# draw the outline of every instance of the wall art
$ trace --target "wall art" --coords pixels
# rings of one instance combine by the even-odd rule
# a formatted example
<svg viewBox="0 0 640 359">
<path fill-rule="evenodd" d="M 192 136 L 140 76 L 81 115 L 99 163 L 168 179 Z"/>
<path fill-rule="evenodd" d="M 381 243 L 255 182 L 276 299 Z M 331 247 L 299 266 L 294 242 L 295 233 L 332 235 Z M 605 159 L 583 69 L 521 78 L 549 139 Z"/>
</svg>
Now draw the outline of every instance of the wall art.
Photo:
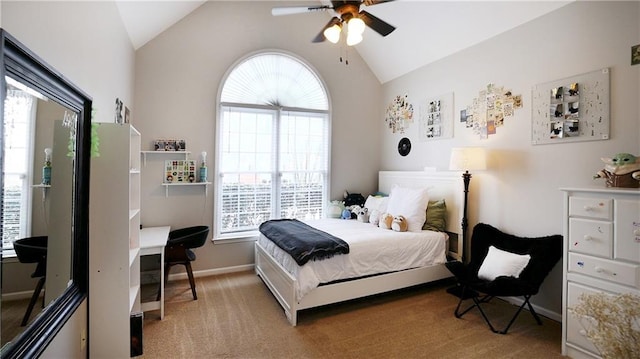
<svg viewBox="0 0 640 359">
<path fill-rule="evenodd" d="M 122 124 L 124 123 L 123 110 L 123 105 L 124 107 L 123 101 L 116 97 L 115 104 L 114 122 L 118 124 Z"/>
<path fill-rule="evenodd" d="M 397 95 L 388 106 L 386 110 L 385 122 L 387 123 L 389 129 L 391 129 L 392 133 L 397 133 L 404 134 L 406 128 L 408 128 L 413 121 L 413 111 L 414 113 L 413 105 L 408 100 L 408 95 L 406 94 L 403 96 Z"/>
<path fill-rule="evenodd" d="M 454 93 L 450 93 L 427 100 L 425 104 L 421 105 L 420 109 L 419 126 L 419 141 L 425 141 L 449 138 L 453 137 L 454 98 Z"/>
<path fill-rule="evenodd" d="M 165 160 L 165 178 L 164 183 L 181 183 L 188 182 L 190 183 L 195 182 L 195 171 L 196 167 L 195 160 Z"/>
<path fill-rule="evenodd" d="M 460 121 L 466 124 L 466 128 L 471 128 L 480 138 L 485 139 L 490 135 L 495 134 L 498 128 L 504 125 L 504 118 L 513 117 L 516 110 L 522 108 L 522 95 L 513 95 L 511 91 L 499 86 L 492 84 L 488 84 L 485 90 L 480 91 L 478 97 L 474 98 L 471 105 L 460 111 Z"/>
<path fill-rule="evenodd" d="M 532 141 L 534 145 L 539 144 L 560 143 L 595 140 L 609 140 L 609 68 L 603 69 L 565 79 L 557 80 L 534 86 L 532 90 Z"/>
</svg>

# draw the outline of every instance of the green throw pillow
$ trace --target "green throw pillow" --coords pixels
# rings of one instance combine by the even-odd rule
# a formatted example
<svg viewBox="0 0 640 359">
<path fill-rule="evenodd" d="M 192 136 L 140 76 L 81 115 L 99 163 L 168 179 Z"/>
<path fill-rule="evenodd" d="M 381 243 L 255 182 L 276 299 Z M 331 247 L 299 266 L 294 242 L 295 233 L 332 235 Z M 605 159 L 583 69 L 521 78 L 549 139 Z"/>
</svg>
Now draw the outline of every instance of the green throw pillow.
<svg viewBox="0 0 640 359">
<path fill-rule="evenodd" d="M 446 204 L 444 199 L 434 201 L 429 201 L 426 213 L 426 221 L 422 228 L 425 230 L 429 230 L 442 232 L 445 231 L 446 225 Z"/>
</svg>

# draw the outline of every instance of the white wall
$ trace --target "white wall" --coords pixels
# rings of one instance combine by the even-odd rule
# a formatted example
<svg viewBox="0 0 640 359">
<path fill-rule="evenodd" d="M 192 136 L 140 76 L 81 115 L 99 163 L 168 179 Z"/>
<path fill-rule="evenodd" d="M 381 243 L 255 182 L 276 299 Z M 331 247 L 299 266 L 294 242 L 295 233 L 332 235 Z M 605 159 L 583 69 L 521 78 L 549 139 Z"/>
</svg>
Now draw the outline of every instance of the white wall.
<svg viewBox="0 0 640 359">
<path fill-rule="evenodd" d="M 116 96 L 123 99 L 126 104 L 133 104 L 134 51 L 125 31 L 115 4 L 110 2 L 1 1 L 0 5 L 1 23 L 3 28 L 93 98 L 93 106 L 97 110 L 95 120 L 102 122 L 113 122 L 114 104 Z M 43 357 L 64 358 L 86 357 L 86 350 L 80 346 L 81 331 L 86 330 L 87 306 L 85 301 L 50 345 Z M 13 291 L 4 280 L 3 291 Z M 34 270 L 29 266 L 24 266 L 27 271 Z"/>
<path fill-rule="evenodd" d="M 630 47 L 640 43 L 640 2 L 592 2 L 574 3 L 501 35 L 385 84 L 378 125 L 382 129 L 381 168 L 392 170 L 419 170 L 426 166 L 447 169 L 451 147 L 461 146 L 485 146 L 489 152 L 489 170 L 473 174 L 470 190 L 476 200 L 470 226 L 479 221 L 488 223 L 513 233 L 531 236 L 562 233 L 562 195 L 558 189 L 563 186 L 605 185 L 592 179 L 593 174 L 604 166 L 599 158 L 621 152 L 640 154 L 639 102 L 640 98 L 640 66 L 630 66 Z M 532 146 L 531 141 L 531 90 L 534 85 L 585 73 L 606 67 L 611 69 L 611 140 Z M 402 136 L 384 129 L 384 106 L 396 95 L 408 94 L 415 107 L 428 98 L 450 92 L 455 93 L 454 139 L 419 142 L 417 122 L 404 134 L 414 142 L 412 152 L 406 157 L 399 156 L 396 150 L 398 141 Z M 482 140 L 459 122 L 459 114 L 488 83 L 506 87 L 523 96 L 524 108 L 515 110 L 515 116 L 506 118 L 496 134 Z M 556 313 L 560 313 L 561 297 L 561 269 L 558 264 L 533 302 Z"/>
<path fill-rule="evenodd" d="M 349 52 L 349 66 L 339 62 L 340 48 L 332 44 L 312 44 L 311 40 L 328 20 L 327 14 L 319 13 L 288 17 L 272 17 L 271 8 L 282 3 L 257 1 L 245 2 L 215 2 L 206 3 L 136 52 L 135 111 L 131 122 L 142 132 L 142 148 L 150 150 L 154 139 L 175 137 L 187 140 L 187 149 L 193 151 L 192 158 L 198 159 L 200 151 L 207 150 L 210 171 L 213 171 L 218 90 L 225 74 L 236 61 L 251 53 L 264 49 L 277 49 L 286 51 L 304 59 L 315 69 L 326 84 L 331 101 L 332 121 L 331 198 L 337 198 L 345 190 L 368 193 L 376 189 L 377 181 L 378 159 L 371 154 L 379 140 L 379 130 L 370 124 L 379 115 L 375 104 L 379 102 L 381 89 L 378 81 L 354 50 Z M 142 226 L 170 225 L 174 228 L 198 224 L 213 225 L 213 188 L 209 187 L 209 196 L 205 198 L 202 188 L 171 188 L 168 199 L 162 186 L 162 168 L 165 158 L 150 156 L 142 172 Z M 207 245 L 197 250 L 198 258 L 194 263 L 194 270 L 205 270 L 253 263 L 252 242 Z"/>
</svg>

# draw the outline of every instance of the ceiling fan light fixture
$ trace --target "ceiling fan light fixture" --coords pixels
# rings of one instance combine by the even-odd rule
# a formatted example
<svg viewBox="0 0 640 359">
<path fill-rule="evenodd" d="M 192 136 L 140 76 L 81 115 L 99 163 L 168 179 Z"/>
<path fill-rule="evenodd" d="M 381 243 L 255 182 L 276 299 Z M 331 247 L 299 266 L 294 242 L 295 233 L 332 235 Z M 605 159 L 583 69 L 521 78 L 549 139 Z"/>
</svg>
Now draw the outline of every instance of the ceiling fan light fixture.
<svg viewBox="0 0 640 359">
<path fill-rule="evenodd" d="M 348 20 L 348 32 L 350 36 L 353 32 L 353 34 L 362 35 L 365 29 L 365 22 L 361 19 L 358 17 L 354 17 Z"/>
<path fill-rule="evenodd" d="M 358 44 L 363 40 L 363 36 L 361 34 L 349 32 L 347 36 L 346 43 L 349 46 L 353 46 Z"/>
<path fill-rule="evenodd" d="M 326 39 L 332 43 L 336 43 L 340 40 L 341 26 L 337 24 L 335 24 L 325 29 L 323 33 Z"/>
</svg>

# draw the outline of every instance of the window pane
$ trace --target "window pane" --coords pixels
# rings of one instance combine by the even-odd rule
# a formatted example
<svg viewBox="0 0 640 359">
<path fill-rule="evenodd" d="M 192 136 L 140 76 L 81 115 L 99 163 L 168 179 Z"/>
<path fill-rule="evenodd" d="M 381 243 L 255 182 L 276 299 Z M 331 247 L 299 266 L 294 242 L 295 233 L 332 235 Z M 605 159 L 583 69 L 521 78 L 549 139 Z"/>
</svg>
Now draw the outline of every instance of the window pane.
<svg viewBox="0 0 640 359">
<path fill-rule="evenodd" d="M 225 174 L 222 178 L 222 210 L 221 216 L 222 224 L 221 233 L 226 233 L 236 231 L 253 230 L 257 229 L 258 225 L 264 221 L 270 219 L 272 204 L 271 200 L 272 186 L 271 174 L 267 173 L 257 174 L 238 173 L 236 174 Z"/>
<path fill-rule="evenodd" d="M 247 59 L 236 67 L 231 73 L 225 82 L 221 96 L 221 102 L 294 107 L 321 110 L 328 110 L 328 99 L 321 82 L 315 74 L 306 65 L 289 55 L 277 53 L 262 53 Z"/>
<path fill-rule="evenodd" d="M 324 177 L 322 173 L 300 173 L 288 172 L 282 174 L 281 193 L 281 210 L 280 217 L 285 218 L 314 219 L 321 218 L 323 209 Z"/>
<path fill-rule="evenodd" d="M 4 105 L 4 136 L 3 141 L 4 155 L 3 182 L 4 180 L 1 226 L 3 249 L 13 249 L 13 241 L 28 235 L 30 220 L 28 216 L 30 203 L 29 172 L 28 168 L 31 163 L 29 150 L 32 138 L 31 129 L 32 112 L 35 105 L 34 97 L 22 91 L 8 88 Z"/>
</svg>

